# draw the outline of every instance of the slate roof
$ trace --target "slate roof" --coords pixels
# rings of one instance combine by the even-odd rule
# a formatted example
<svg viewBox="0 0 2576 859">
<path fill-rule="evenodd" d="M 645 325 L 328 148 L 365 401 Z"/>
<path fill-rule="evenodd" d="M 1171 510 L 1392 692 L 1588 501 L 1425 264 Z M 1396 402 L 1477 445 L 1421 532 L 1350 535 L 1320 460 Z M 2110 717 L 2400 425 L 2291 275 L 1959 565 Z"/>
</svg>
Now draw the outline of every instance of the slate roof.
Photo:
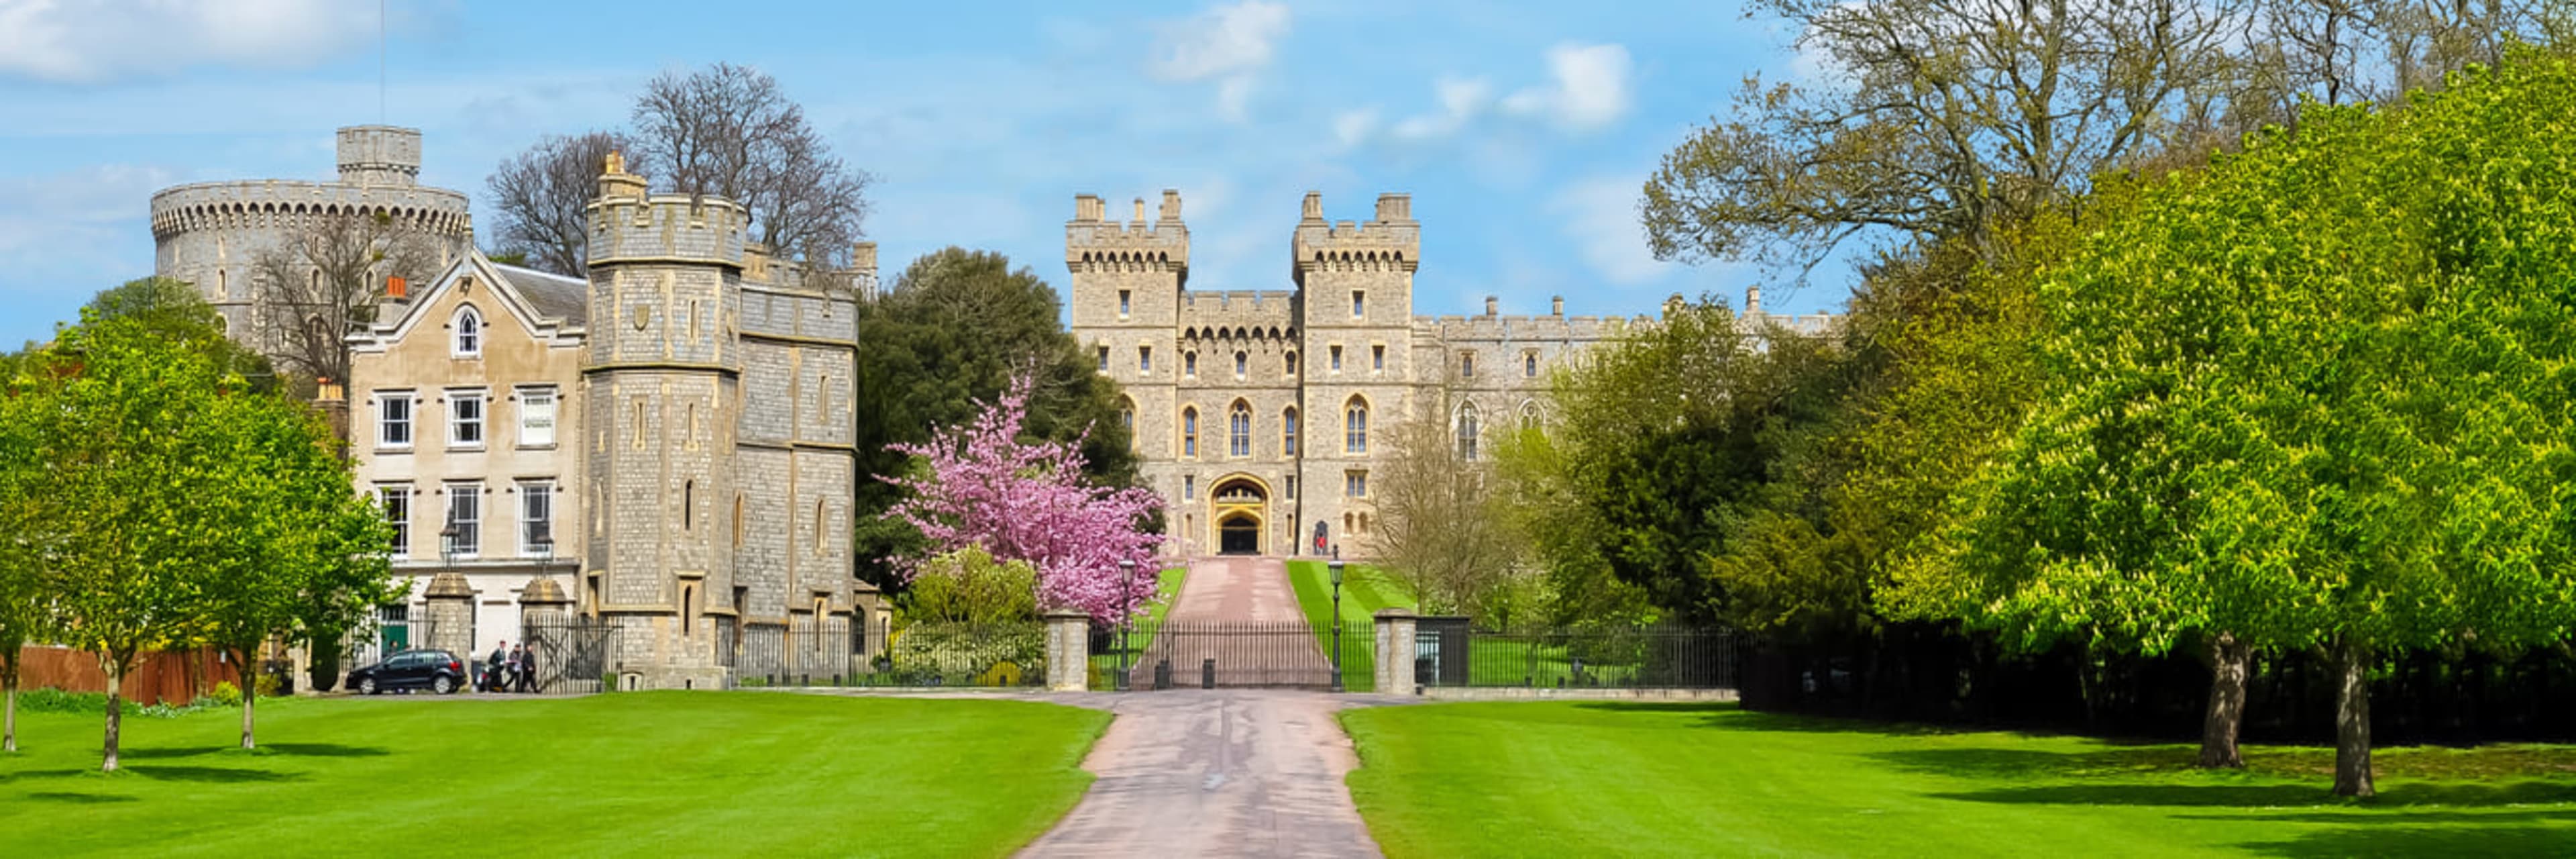
<svg viewBox="0 0 2576 859">
<path fill-rule="evenodd" d="M 546 318 L 560 320 L 562 325 L 587 327 L 588 283 L 584 280 L 496 262 L 491 264 L 493 270 L 507 280 L 512 288 L 525 298 L 535 311 Z"/>
</svg>

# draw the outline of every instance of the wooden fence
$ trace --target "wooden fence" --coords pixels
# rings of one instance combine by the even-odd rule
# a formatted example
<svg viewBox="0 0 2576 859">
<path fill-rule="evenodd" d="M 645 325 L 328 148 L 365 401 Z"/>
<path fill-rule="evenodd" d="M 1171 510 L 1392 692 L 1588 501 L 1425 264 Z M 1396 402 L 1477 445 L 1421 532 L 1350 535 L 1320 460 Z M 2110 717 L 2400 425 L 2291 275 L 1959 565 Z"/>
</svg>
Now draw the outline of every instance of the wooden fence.
<svg viewBox="0 0 2576 859">
<path fill-rule="evenodd" d="M 242 683 L 236 666 L 212 650 L 152 653 L 141 657 L 122 683 L 122 695 L 141 704 L 185 704 L 218 682 Z M 79 692 L 105 692 L 106 679 L 95 654 L 61 647 L 29 646 L 20 649 L 21 689 L 54 688 Z"/>
</svg>

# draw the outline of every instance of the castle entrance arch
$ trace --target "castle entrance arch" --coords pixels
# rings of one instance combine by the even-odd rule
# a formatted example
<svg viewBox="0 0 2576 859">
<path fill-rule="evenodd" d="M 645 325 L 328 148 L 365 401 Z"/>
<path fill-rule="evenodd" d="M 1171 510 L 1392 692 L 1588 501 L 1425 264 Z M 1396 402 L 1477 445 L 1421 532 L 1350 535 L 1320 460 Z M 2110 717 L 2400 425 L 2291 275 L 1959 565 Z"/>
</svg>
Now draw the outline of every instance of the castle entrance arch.
<svg viewBox="0 0 2576 859">
<path fill-rule="evenodd" d="M 1220 480 L 1213 486 L 1211 523 L 1216 532 L 1214 543 L 1223 555 L 1255 555 L 1261 553 L 1262 537 L 1268 517 L 1267 505 L 1269 494 L 1267 485 L 1250 475 L 1235 475 Z"/>
</svg>

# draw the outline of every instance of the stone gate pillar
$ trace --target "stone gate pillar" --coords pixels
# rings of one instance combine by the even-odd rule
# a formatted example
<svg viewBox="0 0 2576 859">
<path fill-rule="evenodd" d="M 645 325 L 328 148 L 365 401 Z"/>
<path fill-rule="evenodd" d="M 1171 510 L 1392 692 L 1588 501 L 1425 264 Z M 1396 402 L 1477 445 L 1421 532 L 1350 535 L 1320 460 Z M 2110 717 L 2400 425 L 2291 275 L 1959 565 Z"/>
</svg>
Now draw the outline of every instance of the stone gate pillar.
<svg viewBox="0 0 2576 859">
<path fill-rule="evenodd" d="M 1090 614 L 1081 611 L 1058 610 L 1045 613 L 1047 662 L 1046 667 L 1048 688 L 1052 691 L 1086 691 L 1088 678 Z"/>
<path fill-rule="evenodd" d="M 444 650 L 470 662 L 475 643 L 475 593 L 461 574 L 449 572 L 435 575 L 431 580 L 425 594 L 428 626 L 427 635 L 413 645 Z"/>
<path fill-rule="evenodd" d="M 524 639 L 529 626 L 559 626 L 569 623 L 571 599 L 551 577 L 539 576 L 532 579 L 523 587 L 519 598 L 521 630 L 516 638 Z"/>
<path fill-rule="evenodd" d="M 1410 695 L 1417 693 L 1414 671 L 1416 644 L 1416 616 L 1411 610 L 1403 608 L 1386 608 L 1375 613 L 1375 654 L 1374 677 L 1377 692 L 1387 694 Z"/>
</svg>

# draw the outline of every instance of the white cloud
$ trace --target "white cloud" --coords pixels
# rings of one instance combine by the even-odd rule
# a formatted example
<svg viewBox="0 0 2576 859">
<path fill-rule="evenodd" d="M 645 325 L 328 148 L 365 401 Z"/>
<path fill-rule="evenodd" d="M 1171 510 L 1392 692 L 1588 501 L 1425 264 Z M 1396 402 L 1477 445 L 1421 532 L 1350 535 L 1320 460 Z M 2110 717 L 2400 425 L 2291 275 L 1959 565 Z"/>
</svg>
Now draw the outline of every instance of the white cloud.
<svg viewBox="0 0 2576 859">
<path fill-rule="evenodd" d="M 1565 187 L 1550 201 L 1549 211 L 1558 218 L 1582 259 L 1607 281 L 1620 285 L 1635 285 L 1663 277 L 1673 265 L 1654 258 L 1647 244 L 1637 209 L 1642 180 L 1625 177 L 1603 176 L 1579 180 Z"/>
<path fill-rule="evenodd" d="M 1377 117 L 1373 108 L 1342 113 L 1334 120 L 1334 130 L 1336 138 L 1341 145 L 1346 148 L 1355 146 L 1365 141 L 1375 129 L 1377 124 Z"/>
<path fill-rule="evenodd" d="M 1217 81 L 1218 113 L 1233 122 L 1246 121 L 1258 73 L 1271 62 L 1276 42 L 1290 30 L 1290 12 L 1285 6 L 1256 0 L 1245 0 L 1234 5 L 1214 7 L 1189 18 L 1158 24 L 1159 33 L 1146 71 L 1154 79 L 1176 82 Z"/>
<path fill-rule="evenodd" d="M 1553 79 L 1550 85 L 1521 90 L 1504 100 L 1504 109 L 1517 115 L 1542 118 L 1568 130 L 1589 130 L 1606 126 L 1623 116 L 1631 106 L 1630 74 L 1633 63 L 1625 47 L 1615 44 L 1587 45 L 1566 44 L 1550 49 L 1547 56 Z"/>
<path fill-rule="evenodd" d="M 1485 80 L 1473 78 L 1443 77 L 1434 84 L 1441 109 L 1437 112 L 1408 118 L 1398 123 L 1392 131 L 1398 137 L 1412 142 L 1446 137 L 1457 132 L 1482 113 L 1491 102 L 1491 87 Z"/>
<path fill-rule="evenodd" d="M 1258 70 L 1270 62 L 1274 42 L 1289 31 L 1290 16 L 1286 6 L 1252 0 L 1229 6 L 1213 8 L 1190 18 L 1162 23 L 1149 70 L 1158 80 L 1197 81 Z"/>
<path fill-rule="evenodd" d="M 0 0 L 0 74 L 60 82 L 91 83 L 138 76 L 164 75 L 207 64 L 283 67 L 310 65 L 372 42 L 378 32 L 376 10 L 371 5 L 337 0 L 233 0 L 221 3 L 177 0 Z"/>
</svg>

